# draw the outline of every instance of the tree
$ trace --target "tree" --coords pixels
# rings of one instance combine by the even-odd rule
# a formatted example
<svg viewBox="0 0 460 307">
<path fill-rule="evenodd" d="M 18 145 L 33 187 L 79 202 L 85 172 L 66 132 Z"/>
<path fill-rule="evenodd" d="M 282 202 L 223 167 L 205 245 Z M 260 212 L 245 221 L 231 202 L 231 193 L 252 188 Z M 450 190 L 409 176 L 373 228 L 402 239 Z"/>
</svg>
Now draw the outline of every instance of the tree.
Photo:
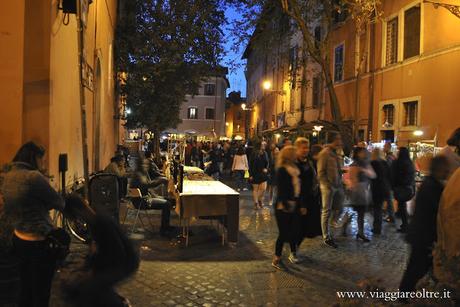
<svg viewBox="0 0 460 307">
<path fill-rule="evenodd" d="M 307 52 L 311 59 L 321 67 L 321 71 L 329 95 L 329 101 L 333 122 L 337 127 L 343 136 L 347 149 L 350 149 L 353 141 L 351 132 L 344 122 L 338 98 L 334 86 L 334 82 L 331 70 L 331 35 L 338 23 L 344 23 L 349 17 L 355 21 L 357 28 L 361 29 L 366 28 L 368 23 L 376 16 L 375 12 L 379 4 L 379 0 L 277 0 L 281 7 L 283 13 L 287 15 L 294 24 L 301 35 L 303 45 L 302 48 Z M 236 2 L 242 3 L 249 7 L 262 7 L 272 4 L 274 0 L 244 0 Z M 320 26 L 321 30 L 321 38 L 315 37 L 315 26 Z M 303 74 L 301 83 L 305 88 L 306 84 Z M 260 15 L 255 17 L 256 20 L 264 17 Z M 257 10 L 252 8 L 250 12 L 256 12 Z M 264 9 L 258 9 L 262 14 Z"/>
<path fill-rule="evenodd" d="M 121 80 L 119 90 L 121 94 L 126 96 L 126 105 L 131 111 L 127 118 L 127 127 L 145 127 L 153 131 L 156 151 L 159 152 L 159 133 L 168 128 L 175 128 L 180 122 L 179 112 L 186 95 L 196 93 L 203 79 L 218 73 L 218 65 L 222 52 L 222 33 L 220 29 L 225 21 L 222 1 L 216 0 L 183 0 L 179 1 L 167 0 L 129 0 L 121 3 L 120 17 L 117 28 L 116 55 L 117 70 L 124 73 L 125 79 Z"/>
</svg>

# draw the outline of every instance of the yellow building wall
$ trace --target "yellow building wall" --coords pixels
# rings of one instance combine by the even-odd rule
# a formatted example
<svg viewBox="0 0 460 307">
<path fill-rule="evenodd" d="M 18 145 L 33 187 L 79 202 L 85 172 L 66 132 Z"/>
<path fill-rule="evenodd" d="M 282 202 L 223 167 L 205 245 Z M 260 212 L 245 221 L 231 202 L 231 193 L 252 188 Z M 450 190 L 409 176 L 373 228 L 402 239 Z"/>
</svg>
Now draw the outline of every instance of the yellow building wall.
<svg viewBox="0 0 460 307">
<path fill-rule="evenodd" d="M 79 71 L 76 16 L 71 14 L 68 25 L 63 24 L 63 12 L 57 9 L 59 0 L 26 0 L 22 1 L 6 1 L 1 8 L 6 12 L 0 20 L 0 44 L 9 48 L 0 48 L 0 88 L 3 94 L 0 105 L 0 113 L 3 117 L 0 127 L 0 135 L 2 142 L 0 149 L 0 164 L 9 162 L 22 143 L 29 140 L 38 142 L 47 148 L 48 167 L 50 175 L 54 177 L 54 185 L 58 186 L 58 158 L 61 153 L 68 153 L 69 168 L 66 179 L 69 184 L 83 177 L 82 136 L 80 110 Z M 94 163 L 95 159 L 96 126 L 95 111 L 100 110 L 99 170 L 107 165 L 115 152 L 119 130 L 118 121 L 114 119 L 117 103 L 114 90 L 113 46 L 116 17 L 116 0 L 94 0 L 89 7 L 88 20 L 85 32 L 85 55 L 87 62 L 94 70 L 94 81 L 96 85 L 96 59 L 100 60 L 100 85 L 95 92 L 85 89 L 86 101 L 90 172 L 96 170 Z M 95 93 L 100 93 L 99 99 L 95 99 Z"/>
<path fill-rule="evenodd" d="M 0 165 L 11 161 L 17 149 L 22 142 L 22 120 L 23 78 L 24 24 L 24 20 L 25 2 L 20 0 L 14 1 L 5 1 L 2 5 L 3 12 L 9 12 L 1 15 L 0 22 L 0 56 L 0 91 L 2 94 L 0 100 L 0 116 L 2 117 L 0 125 L 0 137 L 2 144 L 0 147 Z"/>
</svg>

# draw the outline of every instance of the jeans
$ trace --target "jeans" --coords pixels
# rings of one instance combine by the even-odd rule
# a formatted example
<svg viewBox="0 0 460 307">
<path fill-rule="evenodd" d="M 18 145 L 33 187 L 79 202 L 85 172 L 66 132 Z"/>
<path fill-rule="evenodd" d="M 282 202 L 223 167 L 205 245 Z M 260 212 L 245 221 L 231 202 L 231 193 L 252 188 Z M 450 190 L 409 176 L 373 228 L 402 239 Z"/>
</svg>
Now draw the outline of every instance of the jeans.
<svg viewBox="0 0 460 307">
<path fill-rule="evenodd" d="M 430 269 L 433 265 L 432 260 L 432 252 L 431 248 L 425 247 L 412 246 L 409 261 L 406 269 L 403 276 L 399 289 L 404 292 L 409 291 L 414 291 L 417 283 Z"/>
<path fill-rule="evenodd" d="M 390 192 L 390 196 L 385 200 L 387 204 L 387 208 L 386 209 L 388 217 L 394 219 L 393 199 L 393 194 L 394 193 Z"/>
<path fill-rule="evenodd" d="M 285 242 L 289 243 L 291 251 L 294 255 L 296 252 L 297 226 L 296 221 L 297 223 L 296 213 L 291 213 L 276 209 L 275 212 L 275 217 L 278 225 L 279 233 L 275 246 L 275 254 L 277 257 L 281 257 L 282 253 L 283 246 Z"/>
<path fill-rule="evenodd" d="M 162 211 L 161 218 L 161 222 L 160 231 L 167 231 L 170 225 L 171 205 L 169 201 L 165 199 L 161 198 L 149 198 L 147 202 L 148 202 L 148 209 L 153 209 L 160 210 Z"/>
<path fill-rule="evenodd" d="M 408 225 L 408 221 L 407 206 L 407 202 L 399 202 L 398 200 L 398 211 L 400 214 L 401 219 L 402 223 L 400 227 L 402 228 L 400 229 L 407 229 Z"/>
<path fill-rule="evenodd" d="M 380 201 L 374 201 L 373 206 L 373 231 L 375 234 L 379 234 L 381 233 L 382 225 L 382 213 L 383 201 L 379 200 Z"/>
<path fill-rule="evenodd" d="M 332 238 L 330 231 L 330 224 L 333 220 L 337 220 L 342 210 L 343 206 L 343 201 L 344 193 L 342 188 L 332 188 L 328 186 L 320 184 L 322 200 L 321 223 L 322 232 L 324 240 Z"/>
<path fill-rule="evenodd" d="M 356 206 L 354 206 L 354 210 L 357 212 L 357 216 L 358 234 L 360 235 L 364 235 L 364 219 L 366 210 L 366 206 L 360 205 Z"/>
<path fill-rule="evenodd" d="M 13 245 L 14 253 L 20 260 L 20 274 L 21 286 L 20 297 L 18 305 L 20 307 L 44 307 L 48 306 L 49 302 L 51 286 L 56 266 L 56 258 L 48 251 L 46 241 L 24 241 L 15 236 L 13 238 Z"/>
<path fill-rule="evenodd" d="M 243 170 L 235 170 L 234 173 L 235 173 L 236 185 L 238 189 L 243 189 L 245 186 L 244 177 L 245 171 Z"/>
</svg>

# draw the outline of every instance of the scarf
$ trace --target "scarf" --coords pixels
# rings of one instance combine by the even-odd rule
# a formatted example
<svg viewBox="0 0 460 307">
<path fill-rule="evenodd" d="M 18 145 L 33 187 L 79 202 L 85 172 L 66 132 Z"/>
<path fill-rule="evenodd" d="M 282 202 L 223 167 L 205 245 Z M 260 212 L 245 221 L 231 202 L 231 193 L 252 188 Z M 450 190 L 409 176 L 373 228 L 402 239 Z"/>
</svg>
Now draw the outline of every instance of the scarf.
<svg viewBox="0 0 460 307">
<path fill-rule="evenodd" d="M 296 165 L 288 165 L 290 164 L 286 165 L 285 164 L 285 168 L 291 177 L 292 184 L 294 189 L 294 197 L 297 198 L 300 196 L 301 186 L 299 175 L 300 175 L 300 171 Z"/>
</svg>

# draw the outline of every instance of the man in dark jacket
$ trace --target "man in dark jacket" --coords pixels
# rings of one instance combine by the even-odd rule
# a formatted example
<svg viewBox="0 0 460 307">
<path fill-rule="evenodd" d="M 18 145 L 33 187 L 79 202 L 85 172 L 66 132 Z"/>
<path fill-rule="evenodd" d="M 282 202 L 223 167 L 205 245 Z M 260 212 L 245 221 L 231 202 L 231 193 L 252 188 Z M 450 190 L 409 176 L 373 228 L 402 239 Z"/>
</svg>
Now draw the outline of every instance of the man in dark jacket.
<svg viewBox="0 0 460 307">
<path fill-rule="evenodd" d="M 436 221 L 439 202 L 444 188 L 444 181 L 448 178 L 449 172 L 449 167 L 448 160 L 442 156 L 438 156 L 432 159 L 430 170 L 430 175 L 425 178 L 418 192 L 416 199 L 416 204 L 414 216 L 411 222 L 407 236 L 407 240 L 411 247 L 411 251 L 408 264 L 399 287 L 400 291 L 413 291 L 418 280 L 426 274 L 432 266 L 432 255 L 433 245 L 436 240 Z"/>
</svg>

